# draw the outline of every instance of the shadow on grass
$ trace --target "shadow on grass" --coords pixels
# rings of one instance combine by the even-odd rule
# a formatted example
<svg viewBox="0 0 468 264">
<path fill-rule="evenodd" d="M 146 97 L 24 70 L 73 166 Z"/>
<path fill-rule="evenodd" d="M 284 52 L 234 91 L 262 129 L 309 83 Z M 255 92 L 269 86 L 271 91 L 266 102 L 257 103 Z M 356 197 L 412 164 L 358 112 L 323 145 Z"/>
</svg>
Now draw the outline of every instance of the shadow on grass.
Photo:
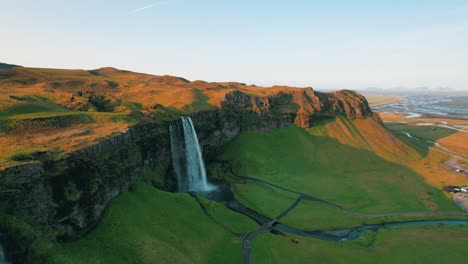
<svg viewBox="0 0 468 264">
<path fill-rule="evenodd" d="M 423 178 L 411 169 L 395 163 L 390 162 L 370 151 L 347 146 L 330 137 L 314 136 L 298 127 L 290 127 L 277 130 L 269 134 L 262 134 L 250 132 L 245 132 L 225 146 L 221 151 L 218 159 L 229 160 L 232 164 L 236 174 L 261 179 L 293 190 L 322 198 L 363 213 L 392 212 L 419 210 L 452 210 L 456 209 L 449 199 L 444 197 L 442 191 L 426 184 Z M 264 197 L 265 192 L 260 192 L 248 184 L 235 196 L 241 199 L 241 203 L 252 203 L 259 206 L 259 211 L 267 215 L 274 210 L 281 201 L 274 201 L 282 197 Z M 229 170 L 223 175 L 223 168 L 210 167 L 210 174 L 215 177 L 229 179 Z"/>
<path fill-rule="evenodd" d="M 448 128 L 433 126 L 424 126 L 412 125 L 400 123 L 386 123 L 385 126 L 389 131 L 400 139 L 414 148 L 418 153 L 424 157 L 428 155 L 429 148 L 435 145 L 437 140 L 451 135 L 457 132 L 456 131 Z"/>
</svg>

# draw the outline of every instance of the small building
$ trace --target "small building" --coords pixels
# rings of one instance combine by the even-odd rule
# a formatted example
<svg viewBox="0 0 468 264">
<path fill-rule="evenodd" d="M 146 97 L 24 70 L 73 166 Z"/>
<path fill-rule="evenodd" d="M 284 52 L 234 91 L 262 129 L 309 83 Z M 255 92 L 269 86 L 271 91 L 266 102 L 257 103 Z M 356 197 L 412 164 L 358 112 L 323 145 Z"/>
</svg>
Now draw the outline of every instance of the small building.
<svg viewBox="0 0 468 264">
<path fill-rule="evenodd" d="M 468 186 L 461 187 L 459 186 L 444 186 L 443 189 L 444 190 L 448 192 L 457 193 L 468 193 Z"/>
<path fill-rule="evenodd" d="M 448 192 L 455 192 L 455 188 L 456 190 L 457 186 L 444 186 L 443 189 L 444 190 Z"/>
</svg>

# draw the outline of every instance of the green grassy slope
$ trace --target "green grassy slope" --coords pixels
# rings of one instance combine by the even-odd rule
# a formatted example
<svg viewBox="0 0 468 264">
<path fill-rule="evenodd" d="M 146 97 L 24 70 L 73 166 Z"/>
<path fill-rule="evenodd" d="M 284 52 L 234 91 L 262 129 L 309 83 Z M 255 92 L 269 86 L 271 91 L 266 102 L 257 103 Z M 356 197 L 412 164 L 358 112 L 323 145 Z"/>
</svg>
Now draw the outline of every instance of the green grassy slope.
<svg viewBox="0 0 468 264">
<path fill-rule="evenodd" d="M 25 97 L 15 97 L 19 102 L 15 104 L 11 105 L 5 106 L 0 105 L 0 133 L 6 130 L 10 127 L 8 126 L 9 120 L 20 119 L 24 119 L 26 115 L 31 117 L 29 118 L 38 118 L 55 116 L 60 115 L 64 115 L 73 114 L 73 112 L 48 100 L 32 96 Z"/>
<path fill-rule="evenodd" d="M 379 230 L 376 234 L 371 232 L 365 234 L 358 240 L 339 243 L 314 240 L 297 237 L 299 244 L 292 243 L 289 238 L 267 234 L 262 235 L 254 241 L 252 247 L 253 263 L 259 264 L 266 263 L 367 263 L 460 263 L 466 262 L 466 247 L 468 243 L 468 226 L 419 226 L 417 227 L 408 227 L 390 228 Z"/>
<path fill-rule="evenodd" d="M 94 230 L 78 241 L 56 246 L 47 263 L 241 263 L 241 246 L 240 239 L 230 234 L 207 218 L 202 212 L 195 200 L 185 194 L 176 194 L 163 192 L 139 182 L 130 192 L 123 194 L 113 201 L 102 220 Z M 359 240 L 339 243 L 322 241 L 308 238 L 267 234 L 261 235 L 253 241 L 252 254 L 254 263 L 305 263 L 314 261 L 324 263 L 421 263 L 446 263 L 446 261 L 463 261 L 468 240 L 468 227 L 456 226 L 418 226 L 384 229 L 375 234 L 371 232 L 363 234 Z M 217 219 L 239 232 L 251 231 L 257 228 L 249 219 L 227 210 L 223 205 L 202 199 L 209 212 Z M 291 242 L 291 237 L 299 240 L 298 244 Z"/>
<path fill-rule="evenodd" d="M 72 118 L 77 115 L 88 116 L 91 118 L 96 118 L 100 122 L 109 121 L 112 117 L 119 118 L 124 118 L 131 119 L 126 114 L 118 113 L 96 112 L 72 111 L 47 99 L 37 96 L 29 96 L 27 97 L 22 97 L 20 102 L 4 107 L 0 108 L 0 121 L 11 120 L 14 122 L 15 120 L 38 119 L 52 119 L 55 117 L 61 117 Z M 79 124 L 80 119 L 74 122 L 70 122 L 70 124 Z M 109 117 L 104 119 L 98 117 Z"/>
<path fill-rule="evenodd" d="M 229 160 L 237 174 L 263 179 L 267 181 L 341 204 L 358 211 L 372 213 L 438 209 L 454 211 L 458 210 L 439 190 L 427 185 L 419 175 L 404 167 L 389 162 L 366 150 L 343 145 L 332 138 L 314 135 L 308 131 L 293 126 L 278 130 L 270 134 L 244 133 L 222 149 L 219 159 Z M 241 263 L 241 239 L 227 232 L 224 226 L 238 233 L 250 232 L 258 228 L 250 219 L 227 209 L 221 204 L 204 199 L 200 199 L 208 211 L 223 227 L 215 223 L 203 213 L 198 203 L 188 195 L 163 192 L 143 183 L 138 183 L 130 192 L 124 193 L 114 200 L 95 229 L 76 242 L 57 244 L 48 259 L 49 263 Z M 448 261 L 462 261 L 468 244 L 468 227 L 420 226 L 381 229 L 378 233 L 366 232 L 358 240 L 339 243 L 298 237 L 298 244 L 291 241 L 292 235 L 283 236 L 268 234 L 261 235 L 253 241 L 252 255 L 254 263 L 305 263 L 309 262 L 330 263 L 405 263 L 442 263 Z M 399 218 L 369 219 L 348 215 L 333 208 L 308 201 L 304 201 L 281 221 L 287 225 L 304 229 L 314 229 L 353 226 L 382 221 L 393 221 Z M 246 205 L 271 217 L 278 215 L 296 199 L 296 195 L 249 180 L 244 182 L 232 179 L 232 189 L 239 200 Z M 219 163 L 213 163 L 209 168 L 211 177 L 226 177 Z"/>
<path fill-rule="evenodd" d="M 2 109 L 0 116 L 2 118 L 10 118 L 16 115 L 26 114 L 30 114 L 43 112 L 48 113 L 54 113 L 71 112 L 71 111 L 50 101 L 44 99 L 33 97 L 25 97 L 21 99 L 25 100 L 24 101 L 10 106 Z"/>
<path fill-rule="evenodd" d="M 178 194 L 163 192 L 143 183 L 139 183 L 129 192 L 123 194 L 114 200 L 106 212 L 104 217 L 92 232 L 79 241 L 58 245 L 52 254 L 48 262 L 53 263 L 241 263 L 240 246 L 240 239 L 227 232 L 221 227 L 212 222 L 202 211 L 196 201 L 187 194 Z M 233 228 L 239 231 L 254 230 L 257 225 L 247 218 L 226 209 L 222 204 L 210 204 L 208 209 L 221 219 L 229 219 Z"/>
<path fill-rule="evenodd" d="M 446 137 L 452 134 L 456 133 L 456 131 L 448 128 L 443 127 L 431 126 L 413 125 L 401 123 L 386 123 L 386 127 L 393 131 L 405 131 L 409 133 L 413 136 L 421 139 L 433 141 L 437 141 L 438 139 Z"/>
<path fill-rule="evenodd" d="M 421 155 L 425 156 L 428 154 L 429 148 L 434 144 L 427 141 L 435 142 L 439 139 L 449 136 L 457 132 L 456 131 L 448 128 L 433 126 L 423 126 L 413 125 L 401 123 L 386 123 L 385 126 L 391 131 L 399 138 L 408 144 L 416 149 Z M 404 132 L 408 133 L 412 136 L 419 139 L 409 138 L 407 135 L 403 134 Z"/>
<path fill-rule="evenodd" d="M 346 146 L 329 137 L 314 136 L 302 129 L 292 126 L 274 132 L 270 134 L 244 133 L 225 147 L 222 152 L 220 159 L 230 160 L 237 174 L 262 179 L 272 183 L 337 203 L 357 211 L 368 213 L 437 210 L 441 211 L 460 210 L 452 204 L 450 200 L 444 197 L 442 191 L 432 187 L 425 183 L 422 177 L 405 167 L 387 161 L 369 151 Z M 271 217 L 275 216 L 293 202 L 296 197 L 247 180 L 247 184 L 237 183 L 233 187 L 236 197 L 243 203 Z M 303 209 L 306 205 L 301 205 L 298 209 L 304 213 L 293 212 L 285 218 L 282 222 L 295 224 L 303 228 L 315 228 L 314 220 L 320 219 L 321 210 L 312 208 L 308 210 Z M 333 220 L 325 223 L 330 227 L 337 226 L 344 222 Z M 344 216 L 340 211 L 328 212 L 329 216 Z M 355 224 L 363 220 L 357 219 L 348 223 Z"/>
</svg>

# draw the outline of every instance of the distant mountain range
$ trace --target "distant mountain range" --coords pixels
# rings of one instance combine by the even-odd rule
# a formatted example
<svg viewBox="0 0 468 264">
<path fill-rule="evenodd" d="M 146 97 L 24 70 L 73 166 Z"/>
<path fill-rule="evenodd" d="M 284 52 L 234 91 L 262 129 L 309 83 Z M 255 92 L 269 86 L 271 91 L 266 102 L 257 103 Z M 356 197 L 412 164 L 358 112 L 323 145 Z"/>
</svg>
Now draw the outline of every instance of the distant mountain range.
<svg viewBox="0 0 468 264">
<path fill-rule="evenodd" d="M 369 87 L 367 88 L 357 89 L 359 92 L 364 93 L 368 93 L 389 94 L 393 94 L 416 93 L 426 94 L 430 93 L 468 93 L 468 90 L 464 89 L 460 89 L 447 87 L 418 87 L 410 88 L 406 87 L 384 88 L 373 87 Z"/>
</svg>

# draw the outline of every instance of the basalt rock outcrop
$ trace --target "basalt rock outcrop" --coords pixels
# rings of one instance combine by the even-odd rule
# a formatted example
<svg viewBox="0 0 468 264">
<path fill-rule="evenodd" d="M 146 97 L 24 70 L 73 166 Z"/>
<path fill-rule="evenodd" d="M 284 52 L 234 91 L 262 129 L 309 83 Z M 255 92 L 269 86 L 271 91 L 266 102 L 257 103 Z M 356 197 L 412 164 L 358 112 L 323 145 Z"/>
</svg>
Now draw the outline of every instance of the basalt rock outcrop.
<svg viewBox="0 0 468 264">
<path fill-rule="evenodd" d="M 263 96 L 258 96 L 239 91 L 232 92 L 225 95 L 225 99 L 222 103 L 223 107 L 234 109 L 238 112 L 245 113 L 255 113 L 259 116 L 267 119 L 267 123 L 262 123 L 258 125 L 258 129 L 263 130 L 268 130 L 269 125 L 273 128 L 293 123 L 303 128 L 309 128 L 313 125 L 315 120 L 341 115 L 351 119 L 368 117 L 372 113 L 365 97 L 353 91 L 345 90 L 329 93 L 323 93 L 317 92 L 310 88 L 297 89 L 291 88 L 287 88 L 273 95 Z M 275 122 L 280 122 L 280 124 L 275 124 Z"/>
</svg>

